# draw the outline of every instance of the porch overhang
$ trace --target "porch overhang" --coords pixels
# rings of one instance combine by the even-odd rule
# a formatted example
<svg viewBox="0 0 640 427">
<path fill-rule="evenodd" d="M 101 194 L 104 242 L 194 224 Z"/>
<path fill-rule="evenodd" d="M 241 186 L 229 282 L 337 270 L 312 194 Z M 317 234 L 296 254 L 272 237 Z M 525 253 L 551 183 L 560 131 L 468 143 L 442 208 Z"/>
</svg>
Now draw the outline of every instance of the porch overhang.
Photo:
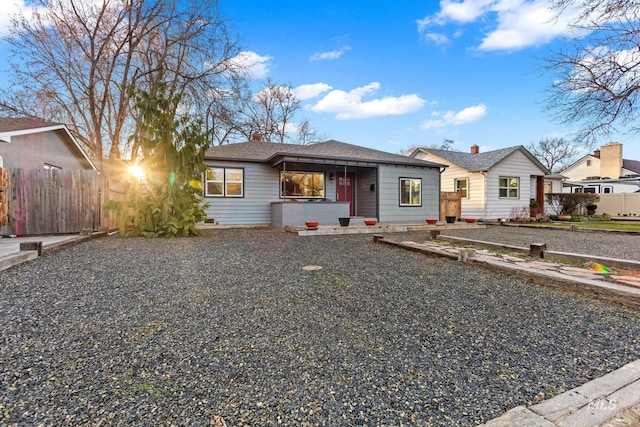
<svg viewBox="0 0 640 427">
<path fill-rule="evenodd" d="M 311 156 L 281 155 L 277 155 L 268 160 L 269 164 L 274 167 L 278 166 L 284 163 L 302 163 L 315 164 L 344 166 L 371 167 L 377 167 L 379 163 L 364 160 L 348 159 L 335 157 L 319 156 Z"/>
</svg>

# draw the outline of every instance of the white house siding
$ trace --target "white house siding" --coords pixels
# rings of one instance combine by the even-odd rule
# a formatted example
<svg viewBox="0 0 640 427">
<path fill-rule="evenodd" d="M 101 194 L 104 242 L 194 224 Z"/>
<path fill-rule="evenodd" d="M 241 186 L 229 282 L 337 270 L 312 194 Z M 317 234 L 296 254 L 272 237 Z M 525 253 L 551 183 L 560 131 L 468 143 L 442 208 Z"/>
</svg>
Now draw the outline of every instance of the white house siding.
<svg viewBox="0 0 640 427">
<path fill-rule="evenodd" d="M 592 155 L 588 155 L 579 160 L 568 168 L 562 171 L 561 174 L 567 177 L 570 182 L 585 180 L 587 177 L 600 176 L 600 159 Z M 587 163 L 591 163 L 588 166 Z"/>
<path fill-rule="evenodd" d="M 271 202 L 279 201 L 279 171 L 266 164 L 256 163 L 246 163 L 215 161 L 207 161 L 206 166 L 211 167 L 228 167 L 244 169 L 244 197 L 205 197 L 205 201 L 211 205 L 206 209 L 207 218 L 223 225 L 256 224 L 271 224 Z"/>
<path fill-rule="evenodd" d="M 532 181 L 534 186 L 536 181 L 531 179 L 532 176 L 541 175 L 542 171 L 533 164 L 528 157 L 519 151 L 515 151 L 510 155 L 494 166 L 487 174 L 487 198 L 486 219 L 511 218 L 513 210 L 523 208 L 529 210 L 530 195 L 535 193 L 535 189 L 531 189 Z M 501 199 L 499 196 L 499 177 L 520 177 L 519 199 Z"/>
<path fill-rule="evenodd" d="M 407 166 L 379 165 L 377 191 L 379 191 L 379 221 L 384 222 L 421 222 L 427 218 L 439 216 L 439 182 L 440 178 L 439 169 L 435 168 L 424 168 Z M 420 178 L 422 182 L 422 207 L 410 207 L 400 206 L 400 178 Z"/>
<path fill-rule="evenodd" d="M 63 169 L 86 169 L 80 161 L 64 142 L 56 131 L 48 131 L 38 133 L 14 136 L 11 143 L 0 141 L 0 156 L 2 156 L 4 167 L 18 168 L 23 169 L 43 169 L 46 163 Z"/>
<path fill-rule="evenodd" d="M 545 179 L 545 194 L 548 193 L 560 193 L 563 191 L 562 184 L 562 180 L 560 179 Z"/>
<path fill-rule="evenodd" d="M 471 172 L 459 166 L 452 164 L 439 156 L 431 155 L 426 160 L 449 165 L 441 175 L 441 191 L 446 192 L 456 191 L 455 184 L 455 179 L 468 178 L 468 197 L 461 200 L 461 217 L 465 217 L 484 218 L 485 180 L 483 175 L 478 172 Z"/>
</svg>

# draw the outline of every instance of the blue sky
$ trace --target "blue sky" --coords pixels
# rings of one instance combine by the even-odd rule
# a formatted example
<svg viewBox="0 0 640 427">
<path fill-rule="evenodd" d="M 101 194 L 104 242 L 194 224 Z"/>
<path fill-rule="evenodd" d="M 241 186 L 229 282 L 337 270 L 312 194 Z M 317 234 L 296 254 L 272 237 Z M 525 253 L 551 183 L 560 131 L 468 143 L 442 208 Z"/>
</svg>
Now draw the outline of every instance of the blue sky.
<svg viewBox="0 0 640 427">
<path fill-rule="evenodd" d="M 427 0 L 330 0 L 316 1 L 220 0 L 221 11 L 233 20 L 244 51 L 251 55 L 257 66 L 256 76 L 273 78 L 276 82 L 286 83 L 310 96 L 301 101 L 304 108 L 303 115 L 331 138 L 394 153 L 413 145 L 440 145 L 445 138 L 455 140 L 454 149 L 464 151 L 476 143 L 485 151 L 521 144 L 526 145 L 546 137 L 570 137 L 575 128 L 554 122 L 544 110 L 546 91 L 553 77 L 540 71 L 544 65 L 543 58 L 560 45 L 567 30 L 564 19 L 552 24 L 546 1 L 500 0 L 431 1 Z M 640 149 L 631 136 L 615 135 L 614 140 L 624 143 L 624 158 L 640 159 Z M 598 145 L 610 142 L 603 138 Z"/>
<path fill-rule="evenodd" d="M 303 107 L 299 119 L 305 118 L 329 138 L 390 152 L 397 152 L 413 145 L 439 146 L 445 138 L 455 140 L 454 149 L 466 152 L 475 143 L 483 151 L 536 142 L 545 137 L 570 137 L 575 128 L 554 122 L 544 111 L 546 92 L 553 76 L 541 72 L 544 57 L 560 45 L 567 30 L 564 20 L 552 23 L 546 0 L 341 0 L 219 0 L 220 9 L 239 38 L 243 61 L 251 66 L 255 79 L 269 78 L 294 87 Z M 640 160 L 640 146 L 629 135 L 616 135 L 612 139 L 624 144 L 624 158 Z M 8 47 L 0 42 L 0 61 L 5 63 Z M 5 15 L 0 17 L 0 29 L 6 26 Z M 598 145 L 610 142 L 603 138 Z"/>
</svg>

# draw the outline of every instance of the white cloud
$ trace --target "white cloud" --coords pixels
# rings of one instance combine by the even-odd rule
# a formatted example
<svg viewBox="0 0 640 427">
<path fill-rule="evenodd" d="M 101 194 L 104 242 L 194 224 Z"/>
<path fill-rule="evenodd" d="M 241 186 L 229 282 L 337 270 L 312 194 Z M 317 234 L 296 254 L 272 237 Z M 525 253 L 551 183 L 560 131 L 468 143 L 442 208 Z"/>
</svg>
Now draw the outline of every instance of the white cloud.
<svg viewBox="0 0 640 427">
<path fill-rule="evenodd" d="M 33 6 L 27 6 L 25 0 L 3 0 L 2 13 L 0 13 L 0 37 L 8 36 L 12 24 L 11 20 L 17 16 L 23 15 L 27 17 L 31 16 L 34 8 Z"/>
<path fill-rule="evenodd" d="M 251 51 L 243 51 L 230 60 L 233 71 L 237 73 L 247 73 L 250 78 L 258 79 L 263 78 L 268 74 L 270 62 L 273 57 L 267 56 L 263 56 Z"/>
<path fill-rule="evenodd" d="M 294 90 L 295 95 L 298 100 L 303 100 L 315 98 L 319 95 L 332 89 L 330 85 L 323 83 L 318 83 L 314 84 L 307 84 L 296 87 Z"/>
<path fill-rule="evenodd" d="M 309 110 L 320 113 L 332 113 L 336 114 L 336 118 L 341 120 L 366 118 L 390 115 L 400 115 L 410 113 L 418 110 L 424 106 L 426 101 L 422 99 L 416 94 L 404 95 L 397 97 L 386 97 L 365 101 L 362 99 L 367 95 L 374 94 L 380 87 L 380 83 L 373 82 L 365 86 L 354 89 L 348 92 L 340 90 L 333 90 L 315 104 L 307 106 Z"/>
<path fill-rule="evenodd" d="M 444 45 L 448 43 L 449 42 L 449 38 L 445 35 L 440 33 L 425 33 L 424 38 L 433 42 L 434 44 L 439 45 Z"/>
<path fill-rule="evenodd" d="M 332 60 L 337 59 L 343 55 L 346 52 L 352 48 L 348 46 L 344 46 L 340 48 L 340 49 L 328 52 L 321 52 L 315 53 L 310 57 L 310 61 L 327 60 Z"/>
<path fill-rule="evenodd" d="M 550 0 L 465 0 L 461 2 L 453 0 L 441 0 L 440 4 L 441 8 L 439 12 L 418 21 L 418 30 L 426 40 L 431 40 L 429 36 L 431 27 L 450 23 L 467 24 L 478 21 L 485 23 L 495 19 L 495 25 L 486 32 L 478 49 L 486 51 L 501 50 L 515 50 L 547 43 L 554 39 L 572 33 L 567 22 L 576 16 L 575 10 L 568 9 L 556 20 L 555 13 L 550 8 Z"/>
<path fill-rule="evenodd" d="M 438 118 L 425 121 L 421 124 L 421 129 L 433 129 L 445 127 L 451 125 L 457 126 L 477 121 L 487 113 L 487 107 L 483 104 L 478 104 L 478 105 L 465 108 L 457 113 L 453 111 L 441 112 L 433 112 L 431 115 Z"/>
</svg>

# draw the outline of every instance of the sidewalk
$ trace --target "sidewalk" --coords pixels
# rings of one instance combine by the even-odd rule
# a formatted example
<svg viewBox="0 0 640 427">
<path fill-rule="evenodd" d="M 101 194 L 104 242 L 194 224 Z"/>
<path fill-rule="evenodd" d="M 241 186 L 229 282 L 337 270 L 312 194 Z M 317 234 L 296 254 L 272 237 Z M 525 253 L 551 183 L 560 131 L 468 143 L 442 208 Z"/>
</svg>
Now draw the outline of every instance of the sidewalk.
<svg viewBox="0 0 640 427">
<path fill-rule="evenodd" d="M 43 254 L 69 245 L 74 244 L 90 239 L 90 235 L 71 234 L 69 235 L 59 235 L 41 236 L 19 237 L 14 238 L 8 237 L 0 238 L 0 271 L 4 270 L 20 263 L 35 259 L 39 256 L 37 247 L 29 248 L 24 249 L 25 243 L 33 243 L 42 242 L 41 250 Z M 21 250 L 21 244 L 23 244 L 23 250 Z"/>
<path fill-rule="evenodd" d="M 508 411 L 501 416 L 482 425 L 481 427 L 591 427 L 599 426 L 627 410 L 640 404 L 640 360 L 636 360 L 616 370 L 573 389 L 529 407 L 519 406 Z M 410 241 L 398 242 L 384 239 L 382 235 L 376 235 L 374 241 L 388 244 L 434 256 L 441 256 L 467 263 L 476 263 L 490 269 L 505 271 L 543 284 L 593 295 L 599 298 L 640 308 L 640 280 L 634 276 L 617 276 L 584 268 L 572 267 L 557 263 L 481 250 L 453 246 L 432 241 L 421 243 Z M 633 419 L 633 424 L 624 422 L 620 425 L 638 425 L 640 421 Z M 458 237 L 457 241 L 465 241 Z"/>
</svg>

